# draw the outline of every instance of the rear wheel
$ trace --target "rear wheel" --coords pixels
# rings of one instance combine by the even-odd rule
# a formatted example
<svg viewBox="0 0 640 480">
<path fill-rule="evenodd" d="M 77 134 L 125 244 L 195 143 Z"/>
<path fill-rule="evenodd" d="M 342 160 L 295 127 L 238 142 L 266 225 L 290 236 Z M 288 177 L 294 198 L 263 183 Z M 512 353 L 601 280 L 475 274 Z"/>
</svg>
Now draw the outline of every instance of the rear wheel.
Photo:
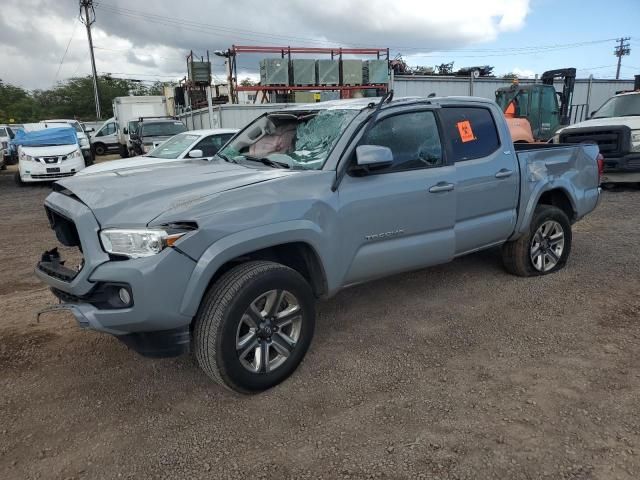
<svg viewBox="0 0 640 480">
<path fill-rule="evenodd" d="M 550 205 L 539 205 L 534 213 L 529 232 L 516 240 L 505 244 L 502 249 L 503 262 L 508 272 L 520 276 L 528 276 L 543 275 L 555 272 L 563 268 L 566 263 L 570 253 L 572 241 L 572 235 L 571 226 L 566 214 L 558 208 Z"/>
<path fill-rule="evenodd" d="M 230 389 L 244 393 L 255 393 L 275 386 L 293 373 L 306 353 L 314 333 L 315 321 L 315 301 L 310 286 L 298 272 L 280 264 L 264 261 L 252 261 L 240 265 L 225 273 L 207 292 L 196 316 L 193 337 L 193 349 L 198 362 L 205 373 L 215 381 Z"/>
</svg>

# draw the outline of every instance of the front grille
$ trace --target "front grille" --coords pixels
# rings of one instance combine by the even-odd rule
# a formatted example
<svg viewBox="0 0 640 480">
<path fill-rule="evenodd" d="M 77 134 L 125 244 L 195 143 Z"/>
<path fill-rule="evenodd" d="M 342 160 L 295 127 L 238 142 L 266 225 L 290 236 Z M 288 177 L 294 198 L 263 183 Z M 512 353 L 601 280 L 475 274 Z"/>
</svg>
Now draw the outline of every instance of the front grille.
<svg viewBox="0 0 640 480">
<path fill-rule="evenodd" d="M 600 153 L 605 157 L 614 157 L 622 155 L 629 143 L 630 133 L 629 128 L 625 126 L 614 126 L 609 128 L 597 127 L 590 127 L 574 129 L 570 129 L 560 134 L 560 143 L 569 143 L 573 144 L 588 143 L 594 143 L 598 145 Z"/>
<path fill-rule="evenodd" d="M 560 143 L 570 143 L 574 144 L 585 143 L 596 143 L 598 146 L 601 153 L 605 156 L 608 154 L 617 153 L 620 149 L 620 137 L 619 132 L 613 131 L 597 131 L 599 132 L 580 133 L 582 132 L 562 134 L 560 138 Z"/>
<path fill-rule="evenodd" d="M 35 179 L 53 179 L 69 177 L 75 175 L 75 172 L 70 172 L 66 173 L 62 173 L 40 174 L 32 174 L 31 177 Z"/>
</svg>

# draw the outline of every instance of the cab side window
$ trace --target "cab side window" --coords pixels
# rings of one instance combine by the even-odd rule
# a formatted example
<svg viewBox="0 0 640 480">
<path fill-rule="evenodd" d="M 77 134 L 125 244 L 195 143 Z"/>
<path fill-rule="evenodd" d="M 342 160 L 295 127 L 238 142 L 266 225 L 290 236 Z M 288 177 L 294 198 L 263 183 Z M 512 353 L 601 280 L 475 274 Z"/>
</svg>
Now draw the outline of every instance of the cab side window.
<svg viewBox="0 0 640 480">
<path fill-rule="evenodd" d="M 376 173 L 386 173 L 396 171 L 436 167 L 444 165 L 441 142 L 435 116 L 432 111 L 420 111 L 416 112 L 404 113 L 384 118 L 378 121 L 360 141 L 360 145 L 375 145 L 388 147 L 393 152 L 393 163 L 387 168 L 376 170 Z"/>
<path fill-rule="evenodd" d="M 486 157 L 499 149 L 500 143 L 498 132 L 490 109 L 479 107 L 443 107 L 440 111 L 443 129 L 450 149 L 453 161 L 458 162 L 471 160 Z"/>
<path fill-rule="evenodd" d="M 232 134 L 223 134 L 221 135 L 214 135 L 206 137 L 199 142 L 192 150 L 202 150 L 203 154 L 203 157 L 210 157 L 216 154 L 221 147 L 234 135 Z"/>
<path fill-rule="evenodd" d="M 116 130 L 115 123 L 110 123 L 106 125 L 98 132 L 97 132 L 95 136 L 98 137 L 106 136 L 114 134 Z"/>
</svg>

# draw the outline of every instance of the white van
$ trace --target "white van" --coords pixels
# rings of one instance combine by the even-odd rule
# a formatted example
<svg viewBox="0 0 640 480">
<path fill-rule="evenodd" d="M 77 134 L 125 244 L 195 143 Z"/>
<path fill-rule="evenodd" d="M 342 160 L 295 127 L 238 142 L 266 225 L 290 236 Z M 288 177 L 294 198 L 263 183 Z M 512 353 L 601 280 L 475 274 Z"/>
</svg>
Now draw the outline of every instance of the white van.
<svg viewBox="0 0 640 480">
<path fill-rule="evenodd" d="M 14 177 L 17 184 L 21 186 L 26 183 L 50 181 L 74 175 L 85 167 L 85 160 L 74 129 L 68 123 L 38 123 L 24 125 L 24 134 L 17 134 L 14 140 L 18 145 L 18 170 Z M 58 137 L 52 140 L 43 135 L 31 135 L 49 129 Z M 29 144 L 21 145 L 21 141 Z"/>
<path fill-rule="evenodd" d="M 109 151 L 119 151 L 119 145 L 117 123 L 113 117 L 104 122 L 95 133 L 91 135 L 91 145 L 94 153 L 99 156 L 104 155 Z"/>
<path fill-rule="evenodd" d="M 81 151 L 84 157 L 86 165 L 92 165 L 94 157 L 92 150 L 88 134 L 83 128 L 79 121 L 72 119 L 52 119 L 50 120 L 43 120 L 39 123 L 66 123 L 75 129 Z M 93 133 L 93 128 L 88 131 Z"/>
</svg>

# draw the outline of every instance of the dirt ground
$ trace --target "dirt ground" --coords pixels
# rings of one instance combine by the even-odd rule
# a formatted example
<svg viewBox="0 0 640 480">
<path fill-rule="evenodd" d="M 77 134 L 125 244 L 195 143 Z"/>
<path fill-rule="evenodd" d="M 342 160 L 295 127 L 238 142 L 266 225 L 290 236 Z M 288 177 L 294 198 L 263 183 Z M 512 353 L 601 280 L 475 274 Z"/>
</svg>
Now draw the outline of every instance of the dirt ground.
<svg viewBox="0 0 640 480">
<path fill-rule="evenodd" d="M 31 272 L 41 252 L 57 244 L 46 222 L 42 204 L 49 187 L 16 188 L 10 171 L 0 172 L 0 199 L 3 210 L 0 244 L 3 272 L 0 291 L 0 479 L 199 478 L 512 479 L 639 479 L 640 471 L 640 189 L 605 192 L 598 210 L 575 226 L 573 252 L 567 268 L 554 275 L 529 280 L 506 275 L 494 250 L 459 259 L 451 264 L 394 277 L 350 289 L 318 305 L 317 333 L 306 360 L 290 379 L 271 391 L 252 397 L 235 396 L 210 382 L 190 357 L 152 361 L 138 356 L 114 338 L 79 329 L 69 314 L 49 314 L 36 323 L 35 313 L 55 300 Z"/>
</svg>

